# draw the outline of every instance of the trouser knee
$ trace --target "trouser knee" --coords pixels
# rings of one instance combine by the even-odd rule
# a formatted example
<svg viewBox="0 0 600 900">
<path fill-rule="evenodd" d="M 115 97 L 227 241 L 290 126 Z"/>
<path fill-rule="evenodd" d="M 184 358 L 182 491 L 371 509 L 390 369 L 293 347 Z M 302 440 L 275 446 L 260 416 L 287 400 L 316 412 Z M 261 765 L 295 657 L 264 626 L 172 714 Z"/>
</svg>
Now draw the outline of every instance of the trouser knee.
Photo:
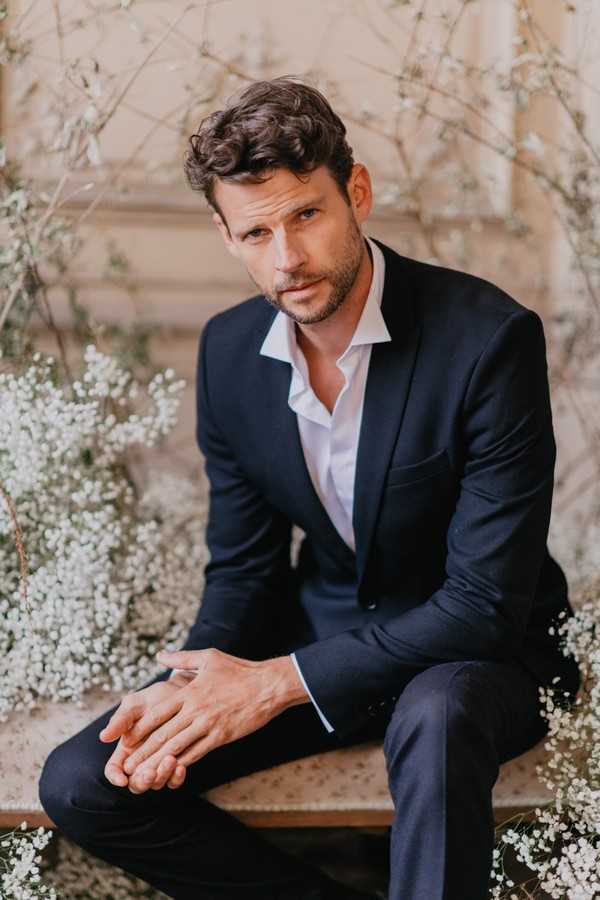
<svg viewBox="0 0 600 900">
<path fill-rule="evenodd" d="M 459 661 L 431 667 L 413 678 L 402 692 L 397 702 L 385 734 L 384 748 L 388 772 L 392 777 L 397 767 L 403 767 L 403 778 L 413 762 L 416 778 L 426 770 L 429 782 L 433 785 L 437 779 L 445 779 L 454 772 L 457 776 L 473 764 L 474 754 L 483 755 L 490 767 L 490 778 L 495 777 L 497 766 L 493 744 L 493 730 L 478 692 L 478 686 L 469 679 L 468 664 Z"/>
</svg>

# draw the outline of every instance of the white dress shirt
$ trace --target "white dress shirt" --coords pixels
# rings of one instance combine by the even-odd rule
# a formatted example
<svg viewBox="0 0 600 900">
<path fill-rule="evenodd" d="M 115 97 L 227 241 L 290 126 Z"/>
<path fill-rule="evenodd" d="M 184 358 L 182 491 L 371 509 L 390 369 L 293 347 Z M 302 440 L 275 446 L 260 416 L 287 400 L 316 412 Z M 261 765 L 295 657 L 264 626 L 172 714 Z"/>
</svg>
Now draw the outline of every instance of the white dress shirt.
<svg viewBox="0 0 600 900">
<path fill-rule="evenodd" d="M 288 403 L 297 416 L 300 439 L 307 467 L 316 492 L 337 531 L 348 546 L 355 552 L 355 539 L 352 521 L 356 460 L 365 388 L 372 344 L 392 340 L 380 310 L 385 272 L 385 260 L 379 247 L 366 236 L 373 265 L 372 281 L 362 313 L 350 343 L 335 363 L 344 375 L 344 384 L 338 395 L 332 412 L 319 400 L 311 387 L 307 362 L 296 340 L 296 323 L 282 311 L 278 312 L 260 350 L 260 354 L 291 363 L 291 376 Z M 302 682 L 327 730 L 334 730 L 312 697 L 293 652 L 292 658 Z"/>
</svg>

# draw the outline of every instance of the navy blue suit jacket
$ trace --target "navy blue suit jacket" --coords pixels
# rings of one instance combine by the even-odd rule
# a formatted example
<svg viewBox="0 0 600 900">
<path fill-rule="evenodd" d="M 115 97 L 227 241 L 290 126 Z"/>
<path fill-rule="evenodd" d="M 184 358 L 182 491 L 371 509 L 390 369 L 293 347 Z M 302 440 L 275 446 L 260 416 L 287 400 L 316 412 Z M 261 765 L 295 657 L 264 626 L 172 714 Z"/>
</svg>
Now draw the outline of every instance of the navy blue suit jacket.
<svg viewBox="0 0 600 900">
<path fill-rule="evenodd" d="M 393 703 L 407 682 L 426 667 L 452 660 L 517 658 L 543 684 L 559 674 L 565 687 L 576 690 L 579 676 L 573 660 L 563 657 L 548 629 L 562 611 L 570 615 L 565 574 L 547 550 L 556 451 L 549 397 L 544 334 L 540 318 L 490 282 L 460 271 L 408 259 L 379 242 L 386 266 L 381 311 L 393 340 L 372 347 L 358 448 L 353 518 L 356 554 L 341 539 L 316 494 L 304 460 L 295 414 L 288 405 L 291 366 L 258 353 L 276 312 L 259 294 L 211 318 L 202 332 L 198 359 L 197 434 L 211 488 L 207 540 L 210 553 L 203 599 L 185 648 L 215 647 L 246 658 L 264 658 L 271 635 L 288 636 L 310 690 L 334 728 L 342 736 L 362 726 L 374 712 Z M 290 531 L 295 522 L 305 533 L 296 568 L 290 564 Z"/>
</svg>

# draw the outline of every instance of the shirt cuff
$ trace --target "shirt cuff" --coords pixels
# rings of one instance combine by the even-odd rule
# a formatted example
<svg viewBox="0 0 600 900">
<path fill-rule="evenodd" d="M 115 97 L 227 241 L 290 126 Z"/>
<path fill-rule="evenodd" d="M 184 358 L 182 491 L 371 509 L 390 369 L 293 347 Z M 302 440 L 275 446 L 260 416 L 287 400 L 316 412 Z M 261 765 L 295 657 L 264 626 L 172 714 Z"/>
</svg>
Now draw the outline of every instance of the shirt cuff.
<svg viewBox="0 0 600 900">
<path fill-rule="evenodd" d="M 329 722 L 324 715 L 314 699 L 302 674 L 294 652 L 293 651 L 290 655 L 295 666 L 301 681 L 309 696 L 321 720 L 325 726 L 328 732 L 333 732 L 334 728 Z"/>
</svg>

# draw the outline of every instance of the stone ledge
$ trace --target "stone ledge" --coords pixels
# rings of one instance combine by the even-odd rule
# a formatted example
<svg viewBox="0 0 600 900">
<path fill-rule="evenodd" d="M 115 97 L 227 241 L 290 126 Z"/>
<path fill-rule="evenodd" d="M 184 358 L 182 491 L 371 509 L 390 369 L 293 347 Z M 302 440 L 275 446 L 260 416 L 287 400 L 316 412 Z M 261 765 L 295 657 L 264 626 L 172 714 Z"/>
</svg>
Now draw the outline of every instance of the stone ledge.
<svg viewBox="0 0 600 900">
<path fill-rule="evenodd" d="M 204 796 L 251 825 L 270 827 L 286 826 L 343 825 L 385 826 L 392 821 L 393 807 L 388 790 L 382 742 L 376 741 L 314 755 L 249 775 L 213 789 Z M 121 695 L 95 690 L 85 696 L 82 707 L 67 703 L 46 703 L 41 709 L 16 715 L 0 729 L 0 826 L 15 826 L 25 818 L 31 826 L 53 826 L 41 807 L 38 794 L 38 780 L 44 761 L 53 748 L 70 737 L 121 699 Z M 538 781 L 534 766 L 545 757 L 542 743 L 503 766 L 493 792 L 494 809 L 497 821 L 547 803 L 551 795 Z"/>
</svg>

